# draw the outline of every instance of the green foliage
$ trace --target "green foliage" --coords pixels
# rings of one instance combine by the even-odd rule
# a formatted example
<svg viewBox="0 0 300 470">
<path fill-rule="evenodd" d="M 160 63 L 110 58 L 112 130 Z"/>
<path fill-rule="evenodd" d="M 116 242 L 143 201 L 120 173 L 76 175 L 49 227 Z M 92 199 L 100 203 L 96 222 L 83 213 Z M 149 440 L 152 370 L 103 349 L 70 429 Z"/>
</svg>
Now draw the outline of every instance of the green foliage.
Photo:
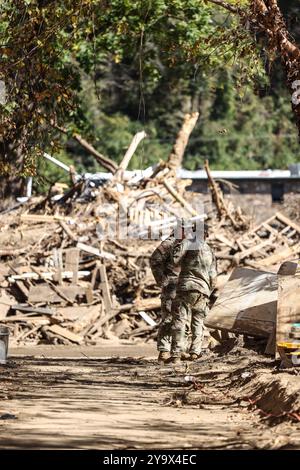
<svg viewBox="0 0 300 470">
<path fill-rule="evenodd" d="M 0 107 L 0 164 L 2 173 L 31 174 L 37 173 L 50 181 L 67 177 L 51 164 L 38 163 L 42 150 L 47 150 L 75 165 L 78 171 L 101 171 L 94 159 L 71 139 L 73 132 L 79 132 L 101 152 L 117 162 L 121 160 L 135 132 L 144 127 L 149 137 L 141 145 L 131 162 L 131 168 L 142 168 L 167 157 L 181 124 L 184 113 L 199 109 L 201 117 L 190 141 L 184 163 L 189 169 L 201 166 L 204 158 L 209 158 L 214 168 L 248 168 L 283 167 L 294 160 L 297 153 L 296 135 L 291 118 L 289 98 L 284 91 L 283 77 L 266 93 L 267 82 L 264 67 L 266 60 L 264 55 L 239 19 L 208 2 L 198 0 L 53 0 L 7 0 L 0 5 L 1 79 L 5 81 L 8 93 L 8 101 Z M 68 138 L 53 128 L 53 123 L 68 128 Z M 231 2 L 247 9 L 247 1 Z M 293 13 L 297 6 L 293 1 Z"/>
</svg>

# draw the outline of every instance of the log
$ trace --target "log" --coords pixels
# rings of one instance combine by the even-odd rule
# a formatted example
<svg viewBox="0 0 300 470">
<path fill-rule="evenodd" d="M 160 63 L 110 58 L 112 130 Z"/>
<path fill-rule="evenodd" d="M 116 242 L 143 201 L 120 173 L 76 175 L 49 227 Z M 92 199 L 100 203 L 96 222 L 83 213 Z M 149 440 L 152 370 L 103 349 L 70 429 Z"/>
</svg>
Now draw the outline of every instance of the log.
<svg viewBox="0 0 300 470">
<path fill-rule="evenodd" d="M 205 160 L 205 163 L 204 168 L 207 174 L 208 182 L 211 189 L 213 202 L 215 203 L 217 210 L 219 218 L 222 218 L 223 215 L 225 215 L 229 218 L 232 223 L 232 224 L 236 229 L 238 226 L 238 224 L 230 213 L 227 207 L 223 197 L 222 191 L 214 180 L 210 172 L 209 164 L 208 160 Z"/>
<path fill-rule="evenodd" d="M 199 117 L 199 112 L 193 112 L 195 113 L 185 115 L 183 123 L 181 128 L 177 136 L 175 143 L 171 152 L 168 158 L 167 165 L 171 170 L 175 172 L 179 168 L 181 167 L 185 150 L 188 143 L 189 138 L 194 128 Z"/>
<path fill-rule="evenodd" d="M 132 141 L 121 162 L 119 165 L 117 173 L 120 171 L 118 170 L 124 171 L 126 170 L 129 164 L 131 159 L 135 152 L 139 144 L 143 139 L 147 137 L 147 135 L 145 131 L 141 131 L 141 132 L 136 133 L 132 140 Z"/>
</svg>

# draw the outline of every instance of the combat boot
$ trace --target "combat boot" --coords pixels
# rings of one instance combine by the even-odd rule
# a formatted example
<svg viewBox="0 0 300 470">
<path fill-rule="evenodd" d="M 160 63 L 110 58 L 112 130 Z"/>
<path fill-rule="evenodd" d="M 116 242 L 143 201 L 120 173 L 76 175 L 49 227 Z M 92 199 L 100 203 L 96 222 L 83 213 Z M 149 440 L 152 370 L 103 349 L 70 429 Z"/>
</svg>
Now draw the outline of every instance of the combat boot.
<svg viewBox="0 0 300 470">
<path fill-rule="evenodd" d="M 158 364 L 164 364 L 166 360 L 167 361 L 170 357 L 170 353 L 166 351 L 160 351 L 159 353 L 158 360 Z"/>
<path fill-rule="evenodd" d="M 195 361 L 201 357 L 201 354 L 191 353 L 190 355 L 190 359 L 191 361 Z"/>
<path fill-rule="evenodd" d="M 166 362 L 166 364 L 178 365 L 181 364 L 181 357 L 179 356 L 171 356 Z"/>
<path fill-rule="evenodd" d="M 181 360 L 186 361 L 186 360 L 190 360 L 190 354 L 185 352 L 181 353 Z"/>
</svg>

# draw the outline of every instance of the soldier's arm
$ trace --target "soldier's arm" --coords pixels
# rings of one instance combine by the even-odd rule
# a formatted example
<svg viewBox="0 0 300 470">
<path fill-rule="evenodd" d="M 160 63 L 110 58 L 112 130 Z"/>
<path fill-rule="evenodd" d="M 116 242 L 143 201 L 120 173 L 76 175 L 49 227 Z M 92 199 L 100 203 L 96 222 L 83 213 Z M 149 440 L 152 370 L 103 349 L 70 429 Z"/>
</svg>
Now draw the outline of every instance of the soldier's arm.
<svg viewBox="0 0 300 470">
<path fill-rule="evenodd" d="M 210 279 L 211 291 L 212 291 L 216 288 L 217 278 L 217 261 L 215 256 L 213 252 L 212 253 L 212 262 L 210 272 Z"/>
<path fill-rule="evenodd" d="M 184 240 L 182 241 L 177 240 L 174 245 L 172 250 L 171 257 L 172 261 L 174 266 L 179 266 L 186 252 L 186 244 Z"/>
<path fill-rule="evenodd" d="M 164 270 L 164 257 L 159 248 L 161 247 L 158 247 L 153 253 L 150 258 L 150 265 L 152 272 L 153 275 L 158 286 L 161 287 L 162 284 L 164 280 L 165 275 Z"/>
</svg>

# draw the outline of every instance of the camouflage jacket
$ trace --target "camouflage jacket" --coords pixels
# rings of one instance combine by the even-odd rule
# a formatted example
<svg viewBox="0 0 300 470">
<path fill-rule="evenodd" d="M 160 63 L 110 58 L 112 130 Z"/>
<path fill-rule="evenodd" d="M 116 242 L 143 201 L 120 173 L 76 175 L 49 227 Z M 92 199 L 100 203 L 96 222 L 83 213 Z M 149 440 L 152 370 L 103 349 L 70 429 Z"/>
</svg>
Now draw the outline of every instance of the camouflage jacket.
<svg viewBox="0 0 300 470">
<path fill-rule="evenodd" d="M 158 286 L 163 288 L 171 284 L 177 284 L 177 280 L 179 275 L 180 270 L 180 266 L 175 266 L 173 259 L 173 250 L 175 245 L 178 244 L 178 240 L 172 234 L 158 246 L 153 253 L 150 258 L 150 264 L 152 272 Z"/>
<path fill-rule="evenodd" d="M 190 240 L 186 239 L 174 247 L 173 254 L 173 262 L 175 266 L 180 266 L 181 268 L 177 286 L 177 290 L 195 290 L 209 296 L 215 287 L 217 275 L 217 265 L 215 256 L 212 250 L 208 244 L 202 240 Z"/>
</svg>

